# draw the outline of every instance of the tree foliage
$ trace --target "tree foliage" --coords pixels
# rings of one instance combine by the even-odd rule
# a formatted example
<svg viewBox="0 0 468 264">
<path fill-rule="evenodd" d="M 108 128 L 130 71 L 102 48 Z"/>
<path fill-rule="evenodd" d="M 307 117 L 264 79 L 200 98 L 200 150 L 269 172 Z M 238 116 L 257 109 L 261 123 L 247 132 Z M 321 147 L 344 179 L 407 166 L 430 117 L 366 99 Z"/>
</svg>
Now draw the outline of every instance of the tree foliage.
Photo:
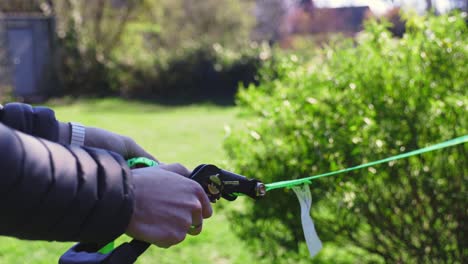
<svg viewBox="0 0 468 264">
<path fill-rule="evenodd" d="M 141 0 L 117 1 L 100 0 L 96 1 L 58 0 L 53 0 L 50 6 L 51 13 L 55 15 L 57 20 L 58 58 L 58 63 L 57 67 L 62 85 L 62 93 L 73 94 L 79 94 L 106 95 L 112 92 L 116 85 L 116 78 L 114 71 L 117 66 L 112 56 L 113 52 L 120 47 L 123 34 L 126 27 L 142 2 Z"/>
<path fill-rule="evenodd" d="M 243 0 L 239 1 L 231 0 L 207 0 L 203 1 L 189 0 L 161 0 L 157 1 L 145 0 L 139 9 L 139 14 L 135 20 L 148 27 L 153 26 L 151 31 L 149 28 L 139 27 L 140 31 L 149 30 L 145 36 L 146 40 L 150 46 L 156 49 L 176 49 L 199 43 L 219 43 L 224 46 L 233 47 L 238 47 L 235 45 L 244 44 L 249 38 L 249 34 L 254 22 L 253 11 L 253 5 L 251 1 Z"/>
<path fill-rule="evenodd" d="M 90 1 L 68 0 L 22 0 L 1 2 L 0 10 L 12 11 L 39 12 L 56 17 L 57 42 L 55 46 L 57 53 L 57 70 L 61 85 L 60 94 L 87 95 L 119 95 L 136 97 L 155 98 L 162 100 L 183 97 L 189 101 L 193 98 L 198 97 L 225 95 L 232 101 L 239 82 L 251 83 L 261 62 L 259 55 L 262 49 L 250 43 L 249 37 L 255 19 L 253 15 L 253 0 L 206 0 L 202 1 L 188 0 L 102 0 Z"/>
<path fill-rule="evenodd" d="M 268 182 L 298 178 L 335 170 L 402 153 L 455 137 L 468 134 L 466 114 L 468 109 L 467 27 L 464 20 L 466 15 L 457 14 L 437 17 L 409 17 L 406 34 L 400 39 L 393 39 L 386 25 L 373 22 L 367 25 L 366 33 L 355 43 L 336 45 L 324 50 L 322 55 L 306 63 L 299 63 L 296 56 L 284 60 L 273 72 L 265 70 L 260 85 L 243 90 L 239 97 L 239 103 L 252 120 L 246 126 L 233 131 L 227 139 L 226 148 L 236 170 L 242 174 L 256 177 Z M 311 186 L 314 202 L 312 212 L 318 232 L 326 245 L 334 243 L 358 256 L 360 262 L 371 262 L 372 256 L 389 263 L 465 263 L 468 259 L 467 229 L 468 217 L 467 205 L 468 149 L 467 144 L 343 175 L 314 181 Z M 291 251 L 303 248 L 303 238 L 297 202 L 291 191 L 286 189 L 269 192 L 264 200 L 247 204 L 245 209 L 232 215 L 234 229 L 255 247 L 261 256 L 280 263 L 299 261 L 299 256 L 291 256 Z"/>
<path fill-rule="evenodd" d="M 118 82 L 122 84 L 119 88 L 120 92 L 128 96 L 162 99 L 166 101 L 187 101 L 210 100 L 223 103 L 232 103 L 238 84 L 253 82 L 259 66 L 268 56 L 259 56 L 270 49 L 250 42 L 249 35 L 253 26 L 253 1 L 215 0 L 198 1 L 192 0 L 161 0 L 159 1 L 145 1 L 139 9 L 138 16 L 128 24 L 120 48 L 113 53 L 115 59 L 121 67 L 117 73 Z"/>
</svg>

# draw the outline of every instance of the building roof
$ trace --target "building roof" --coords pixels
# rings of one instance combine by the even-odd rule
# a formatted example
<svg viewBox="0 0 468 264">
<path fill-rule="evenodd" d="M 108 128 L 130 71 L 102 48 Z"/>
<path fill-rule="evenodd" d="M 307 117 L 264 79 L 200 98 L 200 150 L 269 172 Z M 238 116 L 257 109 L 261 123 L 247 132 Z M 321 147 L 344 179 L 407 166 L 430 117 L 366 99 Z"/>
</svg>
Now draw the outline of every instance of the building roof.
<svg viewBox="0 0 468 264">
<path fill-rule="evenodd" d="M 369 6 L 354 6 L 352 7 L 326 8 L 319 8 L 305 9 L 299 8 L 289 13 L 285 21 L 286 34 L 301 34 L 308 33 L 312 34 L 327 33 L 356 33 L 362 30 L 365 18 L 371 13 Z"/>
<path fill-rule="evenodd" d="M 370 8 L 366 6 L 360 6 L 358 7 L 351 7 L 329 8 L 325 8 L 315 9 L 312 14 L 311 29 L 312 33 L 317 32 L 358 32 L 362 30 L 364 20 L 370 11 Z"/>
</svg>

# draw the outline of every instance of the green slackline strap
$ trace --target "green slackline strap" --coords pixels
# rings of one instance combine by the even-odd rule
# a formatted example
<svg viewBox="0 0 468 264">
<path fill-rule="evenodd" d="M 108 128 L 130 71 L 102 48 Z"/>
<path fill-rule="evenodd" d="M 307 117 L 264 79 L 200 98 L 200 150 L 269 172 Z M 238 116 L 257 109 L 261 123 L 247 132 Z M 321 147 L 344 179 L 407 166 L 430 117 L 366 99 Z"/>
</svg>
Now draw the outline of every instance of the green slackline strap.
<svg viewBox="0 0 468 264">
<path fill-rule="evenodd" d="M 299 185 L 304 184 L 310 184 L 312 180 L 339 174 L 360 169 L 392 161 L 409 157 L 436 150 L 445 148 L 463 143 L 468 142 L 468 135 L 463 136 L 443 142 L 430 146 L 412 151 L 387 158 L 363 164 L 357 166 L 335 171 L 322 174 L 299 179 L 283 181 L 266 184 L 266 191 L 274 190 L 274 189 L 290 187 Z"/>
<path fill-rule="evenodd" d="M 113 251 L 115 247 L 115 242 L 113 241 L 109 243 L 99 250 L 98 252 L 102 254 L 107 254 Z"/>
</svg>

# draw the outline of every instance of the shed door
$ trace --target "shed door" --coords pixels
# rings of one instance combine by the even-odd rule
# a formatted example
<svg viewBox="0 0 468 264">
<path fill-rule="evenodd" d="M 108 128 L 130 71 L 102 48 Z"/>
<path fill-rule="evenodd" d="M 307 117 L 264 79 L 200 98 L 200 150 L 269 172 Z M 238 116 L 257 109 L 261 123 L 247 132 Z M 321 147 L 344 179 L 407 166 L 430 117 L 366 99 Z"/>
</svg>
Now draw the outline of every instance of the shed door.
<svg viewBox="0 0 468 264">
<path fill-rule="evenodd" d="M 33 59 L 33 43 L 32 30 L 29 28 L 12 28 L 8 30 L 8 46 L 14 72 L 13 74 L 14 78 L 13 78 L 15 94 L 21 96 L 34 94 L 35 90 Z"/>
</svg>

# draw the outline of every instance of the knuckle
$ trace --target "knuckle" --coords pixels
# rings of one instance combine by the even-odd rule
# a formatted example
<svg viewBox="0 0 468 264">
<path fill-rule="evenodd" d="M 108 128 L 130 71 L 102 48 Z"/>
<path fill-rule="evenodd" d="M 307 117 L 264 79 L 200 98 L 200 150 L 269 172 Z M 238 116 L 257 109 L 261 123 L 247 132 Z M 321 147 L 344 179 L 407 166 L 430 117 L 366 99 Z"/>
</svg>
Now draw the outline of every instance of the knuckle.
<svg viewBox="0 0 468 264">
<path fill-rule="evenodd" d="M 170 244 L 168 243 L 172 240 L 172 236 L 171 232 L 165 232 L 162 236 L 161 234 L 160 240 L 164 242 L 165 243 Z"/>
<path fill-rule="evenodd" d="M 175 163 L 174 166 L 178 173 L 184 176 L 189 176 L 190 174 L 189 170 L 183 165 L 180 163 Z"/>
<path fill-rule="evenodd" d="M 202 227 L 198 228 L 190 232 L 189 234 L 193 236 L 199 235 L 202 231 Z"/>
<path fill-rule="evenodd" d="M 180 169 L 185 167 L 180 163 L 177 162 L 172 164 L 174 167 Z"/>
<path fill-rule="evenodd" d="M 177 244 L 185 240 L 186 236 L 186 233 L 184 232 L 179 232 L 175 237 L 174 244 Z"/>
<path fill-rule="evenodd" d="M 197 200 L 192 204 L 191 208 L 192 206 L 192 211 L 202 211 L 202 207 L 201 203 Z"/>
<path fill-rule="evenodd" d="M 152 243 L 158 246 L 159 247 L 164 248 L 166 249 L 171 247 L 173 245 L 166 242 L 154 242 L 156 243 Z"/>
<path fill-rule="evenodd" d="M 168 232 L 164 237 L 162 240 L 161 244 L 167 248 L 171 246 L 175 245 L 181 242 L 185 239 L 186 234 L 184 232 L 174 231 L 172 232 Z M 188 228 L 187 229 L 188 231 Z"/>
<path fill-rule="evenodd" d="M 121 137 L 125 142 L 130 143 L 133 139 L 131 137 L 123 135 L 121 135 Z"/>
<path fill-rule="evenodd" d="M 208 218 L 212 216 L 213 214 L 213 210 L 210 204 L 209 207 L 210 208 L 207 208 L 205 216 L 205 218 Z"/>
<path fill-rule="evenodd" d="M 126 136 L 122 136 L 123 141 L 126 147 L 129 148 L 133 145 L 135 144 L 135 140 L 133 138 Z"/>
<path fill-rule="evenodd" d="M 158 247 L 167 248 L 172 247 L 170 246 L 174 245 L 172 236 L 168 233 L 164 234 L 166 235 L 163 235 L 156 240 L 153 244 L 157 245 Z"/>
<path fill-rule="evenodd" d="M 183 230 L 189 230 L 190 226 L 191 228 L 192 222 L 187 219 L 186 219 L 182 222 L 181 227 Z"/>
<path fill-rule="evenodd" d="M 193 181 L 192 188 L 194 189 L 192 189 L 194 194 L 198 196 L 199 195 L 206 195 L 203 189 L 200 184 L 196 183 L 198 182 Z"/>
<path fill-rule="evenodd" d="M 125 150 L 126 156 L 133 156 L 133 150 L 132 146 L 136 144 L 134 140 L 134 139 L 131 138 L 127 136 L 122 136 L 123 145 Z"/>
<path fill-rule="evenodd" d="M 164 164 L 160 165 L 160 167 L 168 171 L 181 175 L 185 177 L 189 177 L 190 176 L 190 172 L 186 167 L 179 163 L 173 163 L 169 164 Z"/>
</svg>

